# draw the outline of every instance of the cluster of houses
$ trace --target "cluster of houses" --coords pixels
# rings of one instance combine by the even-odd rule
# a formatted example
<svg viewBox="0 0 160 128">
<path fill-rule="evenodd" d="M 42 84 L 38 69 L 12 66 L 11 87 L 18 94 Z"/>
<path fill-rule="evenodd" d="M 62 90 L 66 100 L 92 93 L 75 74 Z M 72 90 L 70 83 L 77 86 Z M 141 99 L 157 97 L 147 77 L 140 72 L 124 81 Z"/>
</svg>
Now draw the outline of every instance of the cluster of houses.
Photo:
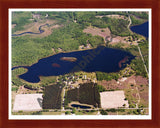
<svg viewBox="0 0 160 128">
<path fill-rule="evenodd" d="M 95 79 L 92 80 L 91 78 L 87 78 L 87 75 L 81 75 L 83 74 L 77 75 L 73 74 L 71 75 L 67 75 L 59 77 L 58 81 L 60 81 L 65 85 L 66 89 L 72 89 L 79 88 L 79 84 L 89 82 L 95 82 Z"/>
<path fill-rule="evenodd" d="M 79 46 L 79 49 L 90 49 L 91 47 L 92 46 L 88 43 L 86 46 L 82 45 Z"/>
</svg>

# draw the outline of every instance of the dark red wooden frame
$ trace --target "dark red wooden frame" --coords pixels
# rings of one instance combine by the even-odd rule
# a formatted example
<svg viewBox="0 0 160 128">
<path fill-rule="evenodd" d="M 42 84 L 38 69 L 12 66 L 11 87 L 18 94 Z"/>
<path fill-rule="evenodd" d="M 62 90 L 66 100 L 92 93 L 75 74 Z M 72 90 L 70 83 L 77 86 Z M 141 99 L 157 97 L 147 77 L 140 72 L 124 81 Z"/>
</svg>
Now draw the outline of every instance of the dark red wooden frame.
<svg viewBox="0 0 160 128">
<path fill-rule="evenodd" d="M 49 128 L 53 127 L 57 128 L 58 127 L 65 128 L 69 127 L 69 128 L 73 127 L 86 128 L 95 127 L 99 128 L 114 127 L 124 128 L 126 127 L 159 128 L 160 126 L 160 109 L 159 111 L 160 105 L 160 79 L 159 81 L 160 75 L 159 76 L 160 71 L 159 65 L 160 63 L 159 51 L 160 45 L 160 41 L 158 40 L 160 36 L 160 24 L 159 26 L 160 20 L 160 1 L 158 0 L 107 0 L 51 0 L 53 1 L 45 0 L 40 1 L 36 0 L 16 0 L 12 1 L 8 0 L 0 0 L 0 128 L 26 128 L 30 127 L 37 128 Z M 9 15 L 8 8 L 151 8 L 152 10 L 152 120 L 9 120 L 8 117 L 8 40 L 8 13 Z"/>
</svg>

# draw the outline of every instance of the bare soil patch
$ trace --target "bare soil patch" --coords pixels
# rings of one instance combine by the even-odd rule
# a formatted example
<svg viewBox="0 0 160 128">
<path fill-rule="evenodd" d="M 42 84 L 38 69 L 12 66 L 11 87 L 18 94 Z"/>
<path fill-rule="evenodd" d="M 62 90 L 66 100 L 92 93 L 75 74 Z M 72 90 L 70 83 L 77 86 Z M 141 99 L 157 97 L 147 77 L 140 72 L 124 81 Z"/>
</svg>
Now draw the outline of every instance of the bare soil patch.
<svg viewBox="0 0 160 128">
<path fill-rule="evenodd" d="M 126 19 L 126 17 L 122 15 L 118 15 L 114 14 L 116 15 L 107 15 L 99 16 L 95 16 L 98 18 L 106 17 L 118 19 Z"/>
<path fill-rule="evenodd" d="M 100 28 L 92 27 L 88 27 L 88 28 L 83 30 L 83 32 L 92 34 L 94 36 L 98 35 L 99 36 L 103 37 L 104 38 L 109 37 L 107 36 L 111 37 L 111 33 L 109 29 L 110 28 L 102 28 L 104 29 Z"/>
<path fill-rule="evenodd" d="M 124 85 L 117 82 L 116 80 L 112 79 L 111 81 L 101 80 L 103 81 L 98 81 L 98 84 L 103 86 L 106 90 L 116 90 L 114 89 L 121 90 L 125 88 L 125 86 Z"/>
<path fill-rule="evenodd" d="M 126 40 L 129 38 L 127 37 L 115 36 L 117 37 L 111 39 L 113 40 L 109 43 L 112 44 L 119 43 L 119 42 L 123 43 L 130 44 L 130 42 Z"/>
<path fill-rule="evenodd" d="M 23 111 L 38 111 L 42 109 L 42 94 L 18 94 L 17 96 L 16 94 L 13 110 L 14 112 Z"/>
<path fill-rule="evenodd" d="M 131 43 L 129 40 L 129 39 L 128 35 L 127 37 L 116 36 L 112 37 L 111 32 L 109 29 L 110 28 L 99 28 L 90 26 L 90 27 L 87 28 L 82 31 L 85 33 L 89 33 L 93 35 L 91 36 L 100 36 L 104 38 L 104 40 L 110 41 L 109 44 L 114 45 L 118 43 L 122 43 L 126 45 L 124 46 L 129 46 Z M 132 42 L 132 46 L 133 45 L 137 45 L 137 43 L 136 42 Z"/>
<path fill-rule="evenodd" d="M 101 103 L 101 107 L 106 109 L 107 108 L 113 108 L 124 107 L 123 105 L 125 104 L 125 108 L 126 107 L 130 106 L 128 105 L 128 101 L 123 99 L 125 99 L 124 91 L 107 91 L 109 92 L 104 92 L 100 93 Z"/>
<path fill-rule="evenodd" d="M 148 79 L 141 76 L 132 76 L 128 77 L 124 77 L 117 80 L 119 81 L 114 80 L 108 81 L 102 80 L 104 81 L 98 81 L 98 84 L 103 86 L 106 90 L 111 90 L 109 91 L 116 90 L 124 90 L 126 98 L 127 98 L 129 102 L 130 101 L 131 104 L 135 104 L 137 108 L 139 106 L 148 107 L 149 99 L 149 89 L 148 85 L 149 87 Z"/>
<path fill-rule="evenodd" d="M 148 85 L 148 79 L 141 76 L 132 76 L 128 77 L 124 77 L 117 80 L 119 81 L 117 81 L 113 79 L 111 81 L 101 80 L 103 81 L 98 81 L 98 84 L 103 86 L 105 89 L 110 90 L 115 89 L 119 90 L 124 89 L 129 85 L 134 84 L 132 85 L 137 85 L 139 89 L 140 88 L 141 88 L 140 86 L 144 85 L 144 87 Z"/>
</svg>

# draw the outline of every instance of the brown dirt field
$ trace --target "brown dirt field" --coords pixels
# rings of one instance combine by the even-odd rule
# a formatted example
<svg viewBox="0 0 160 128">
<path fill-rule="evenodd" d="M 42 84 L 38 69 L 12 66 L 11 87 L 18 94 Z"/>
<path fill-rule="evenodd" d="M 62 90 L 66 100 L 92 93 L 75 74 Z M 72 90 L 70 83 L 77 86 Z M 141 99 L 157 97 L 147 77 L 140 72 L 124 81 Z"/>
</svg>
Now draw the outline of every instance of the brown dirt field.
<svg viewBox="0 0 160 128">
<path fill-rule="evenodd" d="M 42 108 L 42 104 L 41 106 L 42 102 L 42 94 L 17 94 L 15 98 L 14 107 L 13 106 L 13 111 L 17 112 L 20 111 L 40 111 Z"/>
<path fill-rule="evenodd" d="M 88 27 L 88 28 L 83 30 L 83 32 L 93 34 L 91 35 L 96 36 L 97 35 L 102 37 L 105 38 L 109 36 L 110 37 L 111 36 L 111 32 L 110 32 L 109 28 L 104 28 L 104 29 L 93 27 Z M 101 31 L 104 30 L 104 32 Z"/>
<path fill-rule="evenodd" d="M 118 19 L 126 19 L 125 16 L 119 15 L 106 15 L 102 16 L 95 16 L 98 18 L 106 17 Z"/>
<path fill-rule="evenodd" d="M 98 81 L 98 84 L 103 86 L 106 90 L 123 90 L 125 91 L 125 95 L 129 100 L 132 103 L 136 104 L 137 108 L 139 104 L 140 105 L 143 105 L 144 107 L 148 107 L 149 101 L 149 89 L 148 84 L 149 86 L 148 79 L 141 76 L 133 76 L 135 75 L 128 77 L 124 77 L 117 80 L 119 81 L 114 80 L 114 79 L 110 81 L 104 81 L 106 80 L 100 81 Z"/>
<path fill-rule="evenodd" d="M 128 41 L 127 42 L 128 37 L 124 37 L 116 36 L 116 37 L 111 39 L 113 40 L 109 43 L 112 44 L 116 44 L 120 42 L 122 43 L 129 44 L 131 43 Z"/>
<path fill-rule="evenodd" d="M 106 90 L 117 89 L 121 90 L 125 88 L 125 86 L 123 84 L 119 83 L 118 84 L 116 80 L 107 81 L 103 80 L 102 81 L 98 81 L 98 84 L 104 86 L 104 87 Z"/>
<path fill-rule="evenodd" d="M 113 37 L 111 35 L 111 30 L 110 32 L 109 28 L 102 28 L 104 29 L 100 28 L 94 27 L 91 26 L 83 30 L 84 33 L 89 33 L 93 35 L 91 36 L 96 36 L 97 35 L 103 37 L 105 41 L 107 38 L 108 41 L 112 41 L 108 44 L 115 45 L 118 43 L 122 43 L 126 45 L 123 47 L 128 47 L 131 43 L 131 42 L 128 41 L 128 35 L 127 37 L 123 37 L 119 36 Z M 133 45 L 137 45 L 137 42 L 132 42 L 132 46 Z"/>
<path fill-rule="evenodd" d="M 125 103 L 127 108 L 129 105 L 128 106 L 128 101 L 123 99 L 125 99 L 124 91 L 108 91 L 106 92 L 102 92 L 100 93 L 101 101 L 101 107 L 104 108 L 114 108 L 123 107 L 123 106 Z"/>
<path fill-rule="evenodd" d="M 140 92 L 140 95 L 141 99 L 145 99 L 143 100 L 148 101 L 149 97 L 148 92 L 146 91 L 142 92 Z"/>
<path fill-rule="evenodd" d="M 135 79 L 137 85 L 148 85 L 148 81 L 149 83 L 148 79 L 145 78 L 141 76 L 136 76 Z"/>
</svg>

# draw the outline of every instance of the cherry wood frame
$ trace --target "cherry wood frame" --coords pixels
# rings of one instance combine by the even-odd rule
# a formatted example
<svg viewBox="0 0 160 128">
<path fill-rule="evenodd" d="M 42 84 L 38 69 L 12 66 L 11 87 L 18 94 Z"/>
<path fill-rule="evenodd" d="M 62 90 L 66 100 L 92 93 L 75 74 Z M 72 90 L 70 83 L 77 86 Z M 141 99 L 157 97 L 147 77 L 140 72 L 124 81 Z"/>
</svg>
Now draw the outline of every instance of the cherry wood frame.
<svg viewBox="0 0 160 128">
<path fill-rule="evenodd" d="M 160 44 L 159 37 L 160 39 L 160 24 L 159 26 L 160 20 L 160 1 L 158 0 L 100 0 L 49 0 L 39 0 L 41 1 L 35 0 L 13 0 L 15 1 L 7 0 L 0 0 L 0 128 L 26 128 L 30 127 L 37 128 L 54 128 L 52 127 L 59 128 L 57 127 L 64 128 L 72 128 L 76 127 L 81 128 L 91 128 L 89 127 L 102 128 L 116 127 L 123 128 L 129 127 L 155 128 L 159 128 L 160 126 L 160 79 L 159 81 L 160 75 L 160 70 L 159 66 L 160 62 L 159 52 Z M 151 8 L 152 10 L 152 119 L 150 120 L 9 120 L 8 117 L 8 59 L 8 29 L 9 27 L 8 22 L 9 8 L 107 8 Z"/>
</svg>

